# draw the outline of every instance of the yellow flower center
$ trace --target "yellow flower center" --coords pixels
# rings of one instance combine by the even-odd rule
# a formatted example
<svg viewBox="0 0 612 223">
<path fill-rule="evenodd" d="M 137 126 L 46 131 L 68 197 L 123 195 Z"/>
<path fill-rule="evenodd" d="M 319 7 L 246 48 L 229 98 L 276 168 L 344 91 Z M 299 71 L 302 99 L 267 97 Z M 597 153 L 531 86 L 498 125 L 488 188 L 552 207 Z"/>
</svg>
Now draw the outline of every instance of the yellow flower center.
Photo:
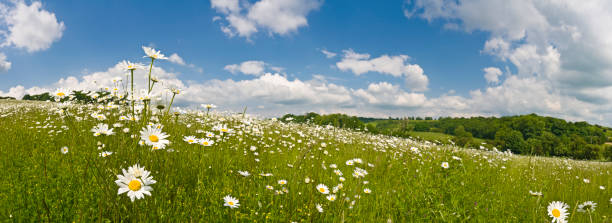
<svg viewBox="0 0 612 223">
<path fill-rule="evenodd" d="M 552 215 L 556 218 L 560 217 L 561 214 L 559 210 L 557 209 L 553 209 L 552 211 Z"/>
<path fill-rule="evenodd" d="M 209 145 L 209 142 L 205 141 L 201 143 L 204 145 Z"/>
<path fill-rule="evenodd" d="M 153 58 L 157 58 L 157 54 L 153 54 L 152 56 Z"/>
<path fill-rule="evenodd" d="M 65 93 L 61 92 L 57 93 L 57 96 L 61 96 L 59 97 L 65 96 Z"/>
<path fill-rule="evenodd" d="M 132 67 L 132 65 L 128 65 L 128 69 L 131 69 Z"/>
<path fill-rule="evenodd" d="M 229 131 L 226 129 L 221 129 L 221 131 L 225 132 Z"/>
<path fill-rule="evenodd" d="M 191 139 L 187 141 L 190 143 L 194 142 L 194 140 L 191 140 Z"/>
<path fill-rule="evenodd" d="M 128 188 L 133 191 L 138 191 L 141 187 L 142 186 L 140 182 L 141 181 L 136 180 L 132 180 L 128 185 Z"/>
<path fill-rule="evenodd" d="M 227 203 L 231 206 L 235 205 L 234 204 L 234 202 L 230 201 Z"/>
<path fill-rule="evenodd" d="M 158 142 L 159 140 L 159 138 L 155 135 L 150 135 L 149 137 L 150 141 L 154 142 Z"/>
<path fill-rule="evenodd" d="M 320 188 L 319 190 L 321 193 L 325 192 L 325 189 L 324 188 Z"/>
</svg>

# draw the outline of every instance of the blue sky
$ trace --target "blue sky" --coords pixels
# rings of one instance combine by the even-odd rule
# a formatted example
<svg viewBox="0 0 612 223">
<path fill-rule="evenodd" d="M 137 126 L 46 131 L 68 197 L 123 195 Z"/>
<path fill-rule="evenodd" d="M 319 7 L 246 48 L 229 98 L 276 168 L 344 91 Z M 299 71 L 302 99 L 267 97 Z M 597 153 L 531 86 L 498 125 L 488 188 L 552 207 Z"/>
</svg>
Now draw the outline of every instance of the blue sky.
<svg viewBox="0 0 612 223">
<path fill-rule="evenodd" d="M 606 26 L 596 18 L 610 19 L 610 5 L 604 1 L 596 7 L 570 7 L 579 4 L 571 2 L 545 3 L 534 1 L 517 2 L 468 0 L 362 1 L 276 0 L 150 1 L 76 1 L 69 4 L 64 1 L 4 1 L 1 28 L 5 34 L 0 51 L 5 57 L 0 78 L 0 94 L 15 96 L 59 88 L 96 88 L 103 80 L 122 75 L 117 68 L 118 61 L 127 60 L 148 64 L 140 46 L 152 46 L 168 56 L 176 53 L 185 63 L 166 61 L 157 62 L 161 78 L 188 91 L 179 102 L 183 107 L 201 103 L 216 103 L 231 111 L 253 103 L 253 112 L 268 115 L 278 115 L 287 112 L 342 112 L 351 114 L 380 117 L 414 115 L 450 116 L 539 114 L 606 124 L 612 121 L 611 109 L 600 103 L 612 101 L 606 92 L 612 86 L 611 67 L 606 50 L 612 48 L 603 37 L 610 33 L 594 33 L 598 26 Z M 604 58 L 599 61 L 574 62 L 579 57 Z M 250 61 L 260 70 L 239 66 Z M 24 20 L 28 15 L 39 18 L 38 22 Z M 550 9 L 564 5 L 571 6 L 554 12 Z M 336 53 L 329 59 L 321 50 Z M 86 82 L 99 78 L 96 87 Z M 75 81 L 66 82 L 67 77 L 73 77 Z M 487 79 L 485 68 L 491 71 Z"/>
</svg>

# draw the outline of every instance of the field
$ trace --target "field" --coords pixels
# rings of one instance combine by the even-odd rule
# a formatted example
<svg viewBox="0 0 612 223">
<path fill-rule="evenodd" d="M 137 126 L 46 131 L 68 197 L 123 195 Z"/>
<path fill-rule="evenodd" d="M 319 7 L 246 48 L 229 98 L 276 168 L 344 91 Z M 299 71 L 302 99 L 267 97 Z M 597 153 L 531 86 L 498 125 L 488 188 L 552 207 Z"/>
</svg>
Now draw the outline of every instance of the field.
<svg viewBox="0 0 612 223">
<path fill-rule="evenodd" d="M 547 207 L 553 200 L 568 203 L 568 222 L 612 222 L 612 163 L 576 161 L 566 159 L 520 156 L 511 154 L 438 145 L 432 142 L 398 138 L 302 124 L 288 124 L 272 119 L 257 119 L 248 115 L 201 111 L 186 111 L 175 114 L 155 113 L 148 122 L 143 118 L 131 120 L 129 106 L 109 105 L 75 105 L 46 102 L 4 101 L 0 102 L 0 212 L 0 221 L 71 222 L 123 221 L 146 222 L 431 222 L 551 222 Z M 123 188 L 150 190 L 150 194 L 133 200 L 127 195 L 133 192 L 121 193 L 117 175 L 128 176 L 123 171 L 136 164 L 149 171 L 151 179 L 144 174 L 137 182 L 125 181 Z M 170 145 L 157 149 L 146 145 L 146 140 L 161 141 L 166 138 Z M 583 212 L 577 207 L 587 201 L 597 203 L 596 207 Z M 162 130 L 154 139 L 143 135 L 142 129 Z M 100 123 L 107 124 L 113 131 L 91 131 Z M 192 144 L 186 136 L 195 136 Z M 238 200 L 223 199 L 228 195 Z"/>
</svg>

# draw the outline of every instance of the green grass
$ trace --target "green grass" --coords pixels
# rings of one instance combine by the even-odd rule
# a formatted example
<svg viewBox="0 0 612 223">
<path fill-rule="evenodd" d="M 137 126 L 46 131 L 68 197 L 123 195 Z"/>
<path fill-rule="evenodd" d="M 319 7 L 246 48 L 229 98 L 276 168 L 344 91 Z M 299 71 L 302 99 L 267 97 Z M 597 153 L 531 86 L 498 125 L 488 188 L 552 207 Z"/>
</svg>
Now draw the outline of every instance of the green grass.
<svg viewBox="0 0 612 223">
<path fill-rule="evenodd" d="M 306 125 L 285 124 L 271 120 L 257 120 L 239 115 L 200 115 L 192 113 L 169 117 L 159 117 L 171 143 L 166 149 L 152 151 L 148 146 L 139 146 L 140 130 L 145 123 L 117 120 L 128 111 L 119 109 L 101 110 L 109 118 L 101 122 L 90 116 L 97 108 L 73 106 L 66 114 L 58 114 L 58 108 L 52 103 L 2 102 L 0 106 L 0 170 L 0 221 L 92 222 L 97 221 L 180 222 L 382 222 L 395 222 L 550 222 L 545 207 L 552 201 L 562 201 L 570 205 L 570 222 L 589 222 L 589 214 L 576 211 L 577 204 L 590 200 L 599 204 L 590 217 L 595 222 L 609 222 L 612 217 L 610 163 L 576 161 L 563 159 L 504 155 L 490 152 L 415 142 L 410 140 Z M 151 196 L 131 202 L 126 194 L 117 195 L 116 175 L 134 164 L 144 165 L 156 181 Z M 209 147 L 185 143 L 182 138 L 190 134 L 203 139 L 204 133 L 222 122 L 235 132 L 221 136 Z M 336 201 L 330 202 L 314 188 L 322 182 L 331 189 L 341 182 L 329 164 L 335 164 L 346 179 Z M 124 124 L 114 129 L 115 135 L 94 137 L 90 129 L 98 123 Z M 227 194 L 239 199 L 240 207 L 233 209 L 223 206 L 223 198 Z M 368 174 L 361 179 L 352 176 L 355 166 L 367 170 Z M 359 157 L 364 163 L 348 166 L 345 162 Z M 284 187 L 276 182 L 287 179 L 286 193 L 276 194 Z M 418 133 L 424 138 L 446 137 L 430 133 Z M 98 155 L 101 151 L 113 151 L 112 155 L 103 158 Z M 543 196 L 530 196 L 529 190 L 542 191 Z M 239 170 L 251 172 L 251 176 L 245 177 L 238 174 Z M 66 155 L 59 151 L 64 145 L 70 149 Z M 320 203 L 324 210 L 321 214 L 314 207 Z M 442 169 L 441 162 L 449 162 L 450 168 Z M 411 152 L 410 147 L 419 147 L 419 153 Z M 365 188 L 371 189 L 372 194 L 363 193 Z M 274 190 L 265 189 L 267 185 L 273 186 Z M 273 176 L 259 176 L 270 172 Z M 127 126 L 129 133 L 121 132 Z M 314 182 L 305 183 L 307 177 Z M 99 150 L 98 143 L 105 145 Z"/>
</svg>

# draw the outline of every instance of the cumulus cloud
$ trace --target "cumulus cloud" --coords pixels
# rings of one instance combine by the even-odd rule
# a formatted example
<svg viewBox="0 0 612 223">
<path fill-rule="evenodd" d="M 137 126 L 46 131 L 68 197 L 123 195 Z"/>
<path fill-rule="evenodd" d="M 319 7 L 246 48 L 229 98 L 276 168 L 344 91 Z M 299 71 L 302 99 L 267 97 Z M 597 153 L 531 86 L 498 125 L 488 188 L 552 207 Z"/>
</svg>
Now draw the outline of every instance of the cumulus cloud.
<svg viewBox="0 0 612 223">
<path fill-rule="evenodd" d="M 253 3 L 236 0 L 211 0 L 211 7 L 223 16 L 224 21 L 221 25 L 221 30 L 229 36 L 232 37 L 236 35 L 249 39 L 253 34 L 258 32 L 260 29 L 268 31 L 269 34 L 274 34 L 285 35 L 292 32 L 296 32 L 298 28 L 308 25 L 306 17 L 310 12 L 319 8 L 322 3 L 318 0 L 260 0 Z M 216 22 L 222 19 L 215 19 Z"/>
<path fill-rule="evenodd" d="M 0 72 L 4 72 L 8 71 L 11 67 L 11 62 L 7 61 L 7 58 L 5 54 L 4 53 L 0 53 Z"/>
<path fill-rule="evenodd" d="M 186 65 L 185 61 L 178 55 L 178 54 L 174 53 L 168 57 L 168 61 L 169 61 L 176 64 L 182 65 Z"/>
<path fill-rule="evenodd" d="M 400 88 L 398 85 L 393 85 L 387 82 L 382 82 L 378 83 L 373 83 L 369 85 L 367 89 L 358 89 L 353 91 L 353 94 L 357 97 L 364 100 L 368 106 L 372 105 L 375 106 L 379 106 L 385 108 L 390 108 L 394 109 L 408 107 L 420 107 L 424 105 L 426 101 L 425 95 L 420 93 L 409 93 L 402 90 Z"/>
<path fill-rule="evenodd" d="M 488 68 L 484 68 L 483 70 L 485 73 L 484 77 L 488 83 L 492 83 L 496 84 L 499 83 L 499 76 L 503 75 L 502 74 L 502 72 L 499 68 L 495 67 L 486 67 Z"/>
<path fill-rule="evenodd" d="M 23 1 L 17 1 L 12 5 L 0 4 L 0 17 L 9 30 L 4 31 L 5 39 L 1 46 L 12 46 L 25 49 L 29 52 L 34 52 L 44 50 L 49 48 L 53 42 L 57 41 L 61 38 L 65 28 L 64 23 L 58 20 L 54 13 L 42 9 L 41 2 L 36 1 L 28 5 Z"/>
<path fill-rule="evenodd" d="M 406 84 L 412 91 L 422 91 L 427 90 L 428 78 L 424 73 L 423 69 L 417 64 L 412 64 L 408 63 L 409 56 L 405 55 L 399 55 L 395 56 L 383 55 L 379 57 L 370 59 L 370 54 L 365 54 L 357 53 L 352 50 L 353 49 L 343 50 L 344 54 L 342 60 L 336 63 L 337 68 L 343 71 L 350 71 L 357 75 L 360 75 L 369 72 L 376 72 L 391 75 L 395 77 L 401 77 L 405 78 Z"/>
<path fill-rule="evenodd" d="M 514 67 L 516 72 L 508 77 L 498 86 L 488 88 L 484 91 L 476 90 L 465 100 L 479 107 L 486 108 L 493 104 L 487 113 L 512 114 L 535 112 L 598 121 L 605 120 L 609 124 L 612 118 L 608 111 L 612 98 L 606 90 L 612 89 L 612 45 L 609 40 L 612 36 L 612 30 L 608 28 L 612 21 L 612 2 L 604 0 L 595 0 L 588 3 L 570 0 L 546 1 L 529 0 L 521 1 L 487 0 L 415 0 L 406 2 L 405 15 L 409 18 L 421 18 L 429 21 L 440 20 L 456 30 L 468 32 L 481 31 L 489 34 L 489 38 L 484 44 L 482 52 L 492 56 Z M 495 82 L 496 71 L 489 74 L 488 82 Z M 538 87 L 525 87 L 521 84 L 530 84 Z M 501 101 L 507 103 L 491 103 Z"/>
<path fill-rule="evenodd" d="M 184 91 L 174 101 L 179 106 L 192 106 L 204 103 L 219 104 L 223 110 L 241 111 L 246 105 L 251 113 L 268 116 L 278 116 L 287 113 L 302 113 L 310 111 L 322 113 L 333 113 L 338 112 L 354 115 L 380 117 L 397 116 L 461 116 L 521 114 L 526 110 L 540 114 L 575 120 L 587 120 L 599 123 L 609 123 L 612 112 L 612 106 L 597 106 L 572 98 L 560 96 L 557 91 L 547 82 L 533 77 L 525 79 L 511 74 L 500 85 L 472 91 L 469 97 L 444 94 L 438 97 L 428 98 L 423 93 L 406 92 L 398 85 L 385 82 L 371 83 L 365 88 L 352 88 L 332 83 L 322 75 L 314 75 L 311 80 L 289 79 L 284 75 L 273 73 L 264 73 L 251 79 L 239 80 L 228 79 L 222 80 L 215 79 L 198 82 L 180 80 L 178 74 L 170 72 L 160 67 L 154 67 L 152 74 L 160 79 L 159 85 L 154 89 L 154 93 L 163 94 L 164 87 L 173 86 L 180 87 Z M 38 94 L 51 91 L 60 87 L 75 90 L 95 90 L 115 87 L 112 79 L 119 78 L 127 79 L 127 72 L 118 64 L 97 72 L 90 72 L 79 77 L 71 76 L 65 77 L 47 86 L 38 86 L 27 88 L 20 85 L 11 88 L 6 92 L 0 91 L 0 95 L 20 98 L 27 94 Z M 135 74 L 135 89 L 143 89 L 146 84 L 147 70 L 137 70 Z M 117 84 L 122 91 L 124 82 Z M 500 106 L 510 110 L 499 110 Z"/>
<path fill-rule="evenodd" d="M 233 64 L 227 65 L 223 68 L 233 74 L 240 73 L 258 76 L 264 74 L 264 73 L 267 67 L 268 68 L 276 72 L 280 72 L 285 68 L 272 66 L 262 61 L 249 60 L 251 61 L 245 61 L 239 64 Z"/>
</svg>

